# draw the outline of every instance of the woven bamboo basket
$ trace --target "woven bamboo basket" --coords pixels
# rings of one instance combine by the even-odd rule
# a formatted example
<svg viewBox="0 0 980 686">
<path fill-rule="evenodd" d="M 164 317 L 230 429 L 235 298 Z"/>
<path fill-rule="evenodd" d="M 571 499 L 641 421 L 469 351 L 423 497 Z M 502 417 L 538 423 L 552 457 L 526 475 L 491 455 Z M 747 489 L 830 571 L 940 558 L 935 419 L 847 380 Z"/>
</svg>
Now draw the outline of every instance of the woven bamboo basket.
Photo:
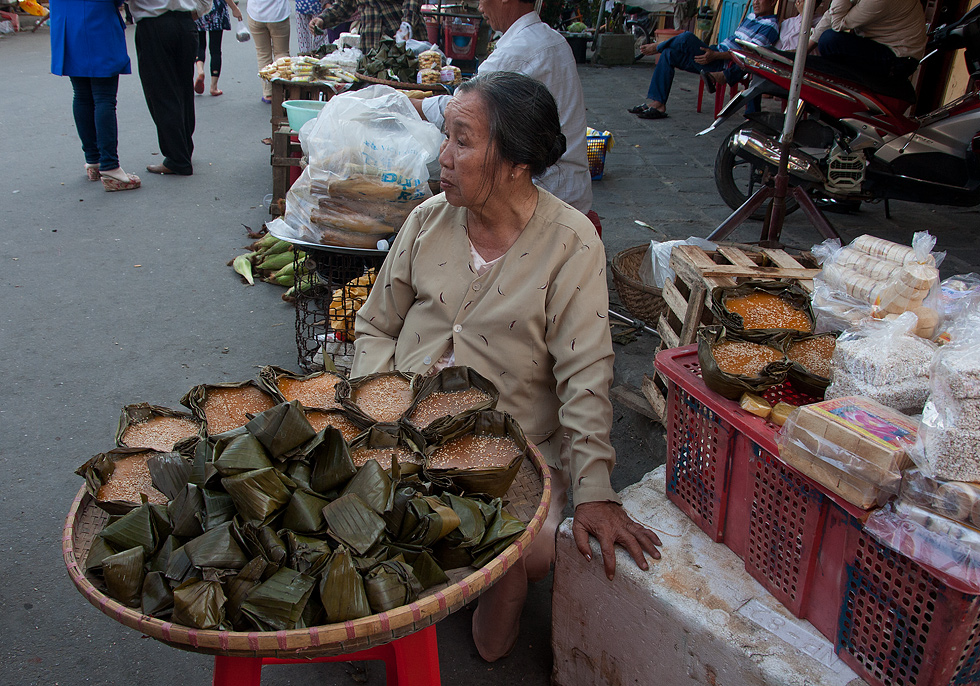
<svg viewBox="0 0 980 686">
<path fill-rule="evenodd" d="M 475 598 L 501 577 L 524 553 L 540 530 L 547 515 L 551 499 L 551 483 L 548 469 L 539 451 L 532 446 L 532 460 L 525 460 L 505 497 L 506 511 L 525 522 L 527 527 L 523 534 L 501 553 L 480 569 L 464 568 L 447 572 L 451 582 L 430 588 L 415 602 L 388 611 L 341 623 L 274 632 L 247 632 L 199 630 L 156 619 L 119 603 L 98 590 L 93 579 L 84 573 L 84 562 L 95 538 L 109 516 L 96 506 L 83 486 L 73 502 L 63 530 L 63 555 L 71 580 L 89 602 L 114 620 L 173 647 L 198 653 L 236 657 L 308 658 L 342 655 L 382 645 L 420 630 L 444 618 Z"/>
<path fill-rule="evenodd" d="M 660 316 L 666 311 L 667 306 L 660 289 L 646 285 L 640 279 L 638 274 L 640 265 L 645 256 L 649 246 L 645 244 L 624 250 L 614 256 L 612 263 L 613 281 L 622 302 L 633 317 L 656 329 Z"/>
</svg>

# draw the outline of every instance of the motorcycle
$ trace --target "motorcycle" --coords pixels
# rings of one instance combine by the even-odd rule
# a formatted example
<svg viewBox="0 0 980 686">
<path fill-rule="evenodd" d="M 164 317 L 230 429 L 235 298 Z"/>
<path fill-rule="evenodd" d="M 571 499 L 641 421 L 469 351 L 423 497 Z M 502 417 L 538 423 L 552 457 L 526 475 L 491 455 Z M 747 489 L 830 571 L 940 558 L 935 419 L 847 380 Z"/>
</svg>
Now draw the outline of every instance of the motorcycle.
<svg viewBox="0 0 980 686">
<path fill-rule="evenodd" d="M 788 166 L 789 183 L 803 188 L 818 207 L 854 209 L 862 203 L 884 201 L 888 217 L 888 199 L 965 207 L 980 205 L 980 96 L 977 84 L 980 79 L 980 5 L 956 21 L 931 31 L 924 61 L 935 53 L 965 48 L 965 61 L 974 84 L 971 92 L 925 115 L 908 115 L 916 96 L 908 77 L 917 65 L 914 60 L 903 76 L 862 75 L 853 68 L 818 57 L 807 57 Z M 732 209 L 739 209 L 760 185 L 772 181 L 779 164 L 783 113 L 760 112 L 751 114 L 724 139 L 715 158 L 714 177 L 719 194 Z M 792 56 L 743 42 L 732 54 L 737 64 L 754 77 L 749 87 L 733 98 L 703 135 L 713 130 L 763 92 L 786 97 L 793 68 Z M 798 202 L 787 194 L 786 213 L 799 208 Z M 752 218 L 763 219 L 765 206 L 754 211 Z"/>
</svg>

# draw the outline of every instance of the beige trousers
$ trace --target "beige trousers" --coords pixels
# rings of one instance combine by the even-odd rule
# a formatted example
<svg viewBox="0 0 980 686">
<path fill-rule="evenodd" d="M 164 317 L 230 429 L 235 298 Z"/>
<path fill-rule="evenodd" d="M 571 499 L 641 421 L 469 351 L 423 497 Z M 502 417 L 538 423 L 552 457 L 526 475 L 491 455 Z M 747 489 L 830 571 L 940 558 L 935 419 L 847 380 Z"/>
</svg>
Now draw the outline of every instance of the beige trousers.
<svg viewBox="0 0 980 686">
<path fill-rule="evenodd" d="M 255 45 L 258 70 L 272 63 L 278 58 L 289 55 L 290 19 L 272 23 L 258 22 L 248 17 L 248 27 Z M 263 96 L 271 99 L 272 89 L 270 81 L 262 79 Z"/>
<path fill-rule="evenodd" d="M 528 550 L 502 578 L 480 595 L 477 608 L 473 616 L 472 630 L 474 642 L 481 656 L 486 661 L 493 662 L 506 656 L 510 653 L 518 638 L 520 619 L 528 591 L 528 583 L 541 580 L 549 573 L 556 557 L 556 531 L 563 519 L 570 485 L 569 444 L 567 435 L 561 447 L 562 470 L 549 467 L 552 483 L 552 499 L 546 520 Z"/>
</svg>

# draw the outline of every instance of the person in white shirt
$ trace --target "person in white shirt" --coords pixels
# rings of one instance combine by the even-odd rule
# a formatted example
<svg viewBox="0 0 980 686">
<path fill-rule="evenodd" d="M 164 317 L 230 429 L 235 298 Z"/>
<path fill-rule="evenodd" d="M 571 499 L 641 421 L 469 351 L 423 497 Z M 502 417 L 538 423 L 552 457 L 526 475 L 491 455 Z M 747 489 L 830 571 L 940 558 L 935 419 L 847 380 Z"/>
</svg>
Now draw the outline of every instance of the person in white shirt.
<svg viewBox="0 0 980 686">
<path fill-rule="evenodd" d="M 194 21 L 198 7 L 197 0 L 129 0 L 129 5 L 136 22 L 135 44 L 140 78 L 148 108 L 157 130 L 159 147 L 164 157 L 162 163 L 148 165 L 147 170 L 151 173 L 188 176 L 192 174 L 193 133 L 195 128 L 194 77 L 198 40 L 197 31 Z"/>
<path fill-rule="evenodd" d="M 559 162 L 536 179 L 536 183 L 573 207 L 586 214 L 598 225 L 598 216 L 591 212 L 592 200 L 591 177 L 587 160 L 585 107 L 583 93 L 574 58 L 566 39 L 542 21 L 534 11 L 534 3 L 521 0 L 481 0 L 478 7 L 493 29 L 504 32 L 490 56 L 479 65 L 478 74 L 500 71 L 518 72 L 542 82 L 555 98 L 560 115 L 561 128 L 567 142 L 567 149 Z M 415 105 L 425 119 L 439 126 L 443 126 L 443 112 L 451 96 L 428 97 Z"/>
<path fill-rule="evenodd" d="M 802 17 L 804 5 L 804 0 L 795 0 L 794 4 L 798 14 L 785 20 L 780 23 L 779 34 L 779 39 L 775 46 L 776 49 L 782 51 L 795 51 L 797 47 L 802 27 Z M 821 6 L 823 2 L 818 2 L 813 14 L 811 29 L 815 27 L 820 19 L 822 12 Z"/>
<path fill-rule="evenodd" d="M 253 37 L 259 70 L 281 57 L 289 56 L 290 23 L 291 7 L 290 0 L 247 0 L 248 29 Z M 267 104 L 271 102 L 272 83 L 262 78 L 263 97 L 262 102 Z"/>
</svg>

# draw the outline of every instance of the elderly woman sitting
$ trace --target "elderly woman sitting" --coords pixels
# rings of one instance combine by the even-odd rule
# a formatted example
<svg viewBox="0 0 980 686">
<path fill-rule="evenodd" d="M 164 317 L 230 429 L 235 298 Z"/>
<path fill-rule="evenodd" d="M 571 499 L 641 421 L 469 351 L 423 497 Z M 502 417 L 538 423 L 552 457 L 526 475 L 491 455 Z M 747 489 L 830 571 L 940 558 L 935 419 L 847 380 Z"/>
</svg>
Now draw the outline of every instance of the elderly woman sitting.
<svg viewBox="0 0 980 686">
<path fill-rule="evenodd" d="M 658 559 L 658 537 L 626 516 L 609 481 L 616 456 L 609 437 L 613 414 L 608 394 L 613 375 L 613 353 L 606 315 L 608 308 L 605 251 L 593 225 L 584 215 L 531 183 L 566 150 L 554 98 L 541 83 L 517 73 L 494 72 L 461 84 L 445 111 L 447 137 L 440 154 L 442 193 L 417 207 L 402 226 L 365 305 L 357 313 L 353 376 L 395 369 L 429 375 L 453 364 L 472 366 L 500 389 L 498 408 L 512 414 L 548 461 L 556 488 L 547 522 L 527 554 L 481 598 L 473 620 L 473 636 L 481 656 L 489 662 L 508 655 L 516 640 L 528 582 L 547 575 L 555 556 L 555 533 L 571 487 L 575 503 L 574 536 L 579 551 L 590 559 L 589 533 L 598 539 L 607 576 L 612 579 L 615 569 L 614 544 L 624 545 L 640 568 L 647 569 L 643 551 Z"/>
</svg>

